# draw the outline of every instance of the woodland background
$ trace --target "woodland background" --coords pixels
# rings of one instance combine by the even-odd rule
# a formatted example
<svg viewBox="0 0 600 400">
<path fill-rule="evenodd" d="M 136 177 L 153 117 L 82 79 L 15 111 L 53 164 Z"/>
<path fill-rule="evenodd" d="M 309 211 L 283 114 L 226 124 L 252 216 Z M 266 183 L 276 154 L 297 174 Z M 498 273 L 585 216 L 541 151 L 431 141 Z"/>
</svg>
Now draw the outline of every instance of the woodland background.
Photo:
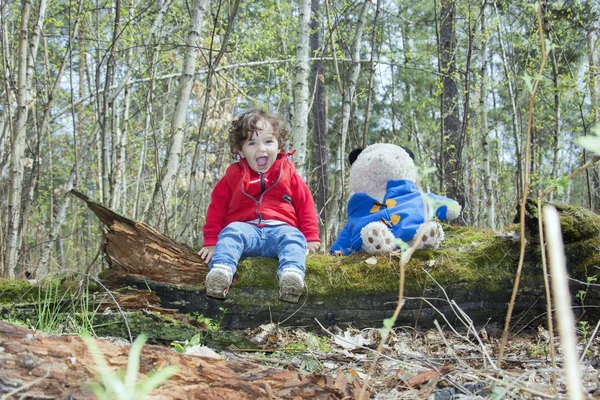
<svg viewBox="0 0 600 400">
<path fill-rule="evenodd" d="M 496 229 L 512 222 L 525 189 L 533 196 L 555 184 L 551 200 L 600 210 L 600 182 L 598 166 L 567 181 L 565 177 L 590 159 L 575 139 L 591 134 L 600 116 L 598 77 L 599 2 L 595 0 L 540 1 L 442 0 L 413 1 L 381 0 L 258 0 L 249 2 L 237 0 L 70 0 L 1 1 L 0 169 L 0 269 L 4 277 L 39 276 L 57 270 L 99 268 L 100 222 L 67 192 L 73 187 L 120 213 L 153 226 L 174 239 L 196 248 L 201 245 L 203 219 L 212 188 L 231 161 L 226 138 L 227 126 L 236 115 L 254 104 L 284 113 L 293 129 L 294 160 L 315 194 L 326 249 L 345 220 L 349 150 L 380 141 L 402 144 L 415 152 L 423 188 L 457 199 L 463 206 L 462 223 Z M 525 152 L 529 136 L 531 153 Z"/>
</svg>

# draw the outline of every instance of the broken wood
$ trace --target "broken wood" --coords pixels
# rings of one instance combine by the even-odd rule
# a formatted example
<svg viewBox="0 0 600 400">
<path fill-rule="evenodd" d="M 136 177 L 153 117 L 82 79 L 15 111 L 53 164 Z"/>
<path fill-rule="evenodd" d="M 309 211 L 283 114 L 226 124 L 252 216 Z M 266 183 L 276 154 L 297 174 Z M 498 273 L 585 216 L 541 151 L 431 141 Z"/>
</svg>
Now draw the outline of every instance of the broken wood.
<svg viewBox="0 0 600 400">
<path fill-rule="evenodd" d="M 159 282 L 167 282 L 175 284 L 203 284 L 208 268 L 205 262 L 198 256 L 197 252 L 185 245 L 177 243 L 143 222 L 136 222 L 118 214 L 99 203 L 91 200 L 82 193 L 72 189 L 71 193 L 86 202 L 87 205 L 94 213 L 108 228 L 105 235 L 104 251 L 113 273 L 111 278 L 115 279 L 121 276 L 138 276 Z"/>
<path fill-rule="evenodd" d="M 179 354 L 165 347 L 144 345 L 140 361 L 140 378 L 153 370 L 171 365 L 180 367 L 176 374 L 152 392 L 148 399 L 258 399 L 281 398 L 310 399 L 339 399 L 351 397 L 353 389 L 346 385 L 342 386 L 331 377 L 261 366 L 247 361 L 214 359 L 200 356 Z M 56 399 L 92 399 L 96 397 L 88 390 L 88 384 L 97 379 L 95 364 L 89 350 L 78 336 L 55 336 L 40 332 L 33 332 L 23 327 L 0 321 L 0 394 L 14 393 L 15 398 Z M 100 340 L 96 342 L 111 369 L 118 370 L 126 367 L 129 348 Z"/>
</svg>

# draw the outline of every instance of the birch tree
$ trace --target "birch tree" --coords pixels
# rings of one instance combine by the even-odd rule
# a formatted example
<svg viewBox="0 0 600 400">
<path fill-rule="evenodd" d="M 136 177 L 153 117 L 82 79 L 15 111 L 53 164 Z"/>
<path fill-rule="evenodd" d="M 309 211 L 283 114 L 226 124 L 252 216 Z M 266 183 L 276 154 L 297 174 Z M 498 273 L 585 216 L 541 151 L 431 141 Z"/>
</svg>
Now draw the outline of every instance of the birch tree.
<svg viewBox="0 0 600 400">
<path fill-rule="evenodd" d="M 495 230 L 495 197 L 492 188 L 492 174 L 490 164 L 491 153 L 490 144 L 490 140 L 491 134 L 488 127 L 488 104 L 487 100 L 488 92 L 488 45 L 487 47 L 488 35 L 486 26 L 487 14 L 486 16 L 487 2 L 488 1 L 484 0 L 482 7 L 481 18 L 481 52 L 480 91 L 479 106 L 480 126 L 483 138 L 482 142 L 483 164 L 483 168 L 484 172 L 483 181 L 485 200 L 485 209 L 486 225 Z"/>
<path fill-rule="evenodd" d="M 311 8 L 311 0 L 299 0 L 299 20 L 296 49 L 296 59 L 294 71 L 294 119 L 292 137 L 293 146 L 297 152 L 294 158 L 297 170 L 300 175 L 304 177 L 307 157 L 307 136 L 308 128 L 307 124 L 308 114 L 308 100 L 309 52 L 310 44 L 309 39 Z"/>
</svg>

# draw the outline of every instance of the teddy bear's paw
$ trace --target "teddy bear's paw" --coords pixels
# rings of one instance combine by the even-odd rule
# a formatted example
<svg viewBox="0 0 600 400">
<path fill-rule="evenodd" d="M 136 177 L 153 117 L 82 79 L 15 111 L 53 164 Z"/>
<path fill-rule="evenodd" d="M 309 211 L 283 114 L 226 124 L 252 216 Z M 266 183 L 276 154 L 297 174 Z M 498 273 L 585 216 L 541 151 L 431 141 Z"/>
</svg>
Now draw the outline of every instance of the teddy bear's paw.
<svg viewBox="0 0 600 400">
<path fill-rule="evenodd" d="M 376 221 L 368 224 L 361 230 L 362 247 L 363 251 L 372 254 L 386 253 L 396 249 L 395 237 L 393 235 L 386 225 L 381 222 Z"/>
<path fill-rule="evenodd" d="M 461 205 L 458 202 L 454 201 L 449 205 L 448 206 L 446 215 L 446 219 L 449 221 L 456 219 L 459 216 L 462 209 Z"/>
<path fill-rule="evenodd" d="M 445 234 L 442 227 L 440 223 L 436 221 L 428 221 L 423 228 L 424 232 L 420 243 L 419 244 L 418 248 L 437 249 L 444 240 Z"/>
</svg>

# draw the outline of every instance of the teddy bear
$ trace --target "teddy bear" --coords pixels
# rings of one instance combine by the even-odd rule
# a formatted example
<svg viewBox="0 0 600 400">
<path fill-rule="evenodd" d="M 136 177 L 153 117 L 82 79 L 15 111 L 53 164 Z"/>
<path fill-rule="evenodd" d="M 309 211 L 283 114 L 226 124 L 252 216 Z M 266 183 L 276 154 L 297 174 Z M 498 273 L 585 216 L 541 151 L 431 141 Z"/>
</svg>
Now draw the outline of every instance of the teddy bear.
<svg viewBox="0 0 600 400">
<path fill-rule="evenodd" d="M 415 183 L 417 173 L 412 152 L 404 147 L 388 143 L 377 143 L 362 149 L 354 149 L 349 156 L 350 166 L 350 187 L 352 194 L 348 203 L 348 221 L 331 247 L 330 254 L 339 254 L 348 255 L 353 252 L 364 252 L 374 254 L 386 253 L 398 248 L 397 238 L 412 245 L 421 226 L 425 224 L 424 234 L 418 247 L 437 249 L 444 239 L 444 232 L 441 224 L 435 219 L 449 221 L 458 217 L 462 208 L 457 201 L 436 194 L 420 192 Z M 432 218 L 428 218 L 425 210 L 431 210 L 430 214 Z"/>
</svg>

